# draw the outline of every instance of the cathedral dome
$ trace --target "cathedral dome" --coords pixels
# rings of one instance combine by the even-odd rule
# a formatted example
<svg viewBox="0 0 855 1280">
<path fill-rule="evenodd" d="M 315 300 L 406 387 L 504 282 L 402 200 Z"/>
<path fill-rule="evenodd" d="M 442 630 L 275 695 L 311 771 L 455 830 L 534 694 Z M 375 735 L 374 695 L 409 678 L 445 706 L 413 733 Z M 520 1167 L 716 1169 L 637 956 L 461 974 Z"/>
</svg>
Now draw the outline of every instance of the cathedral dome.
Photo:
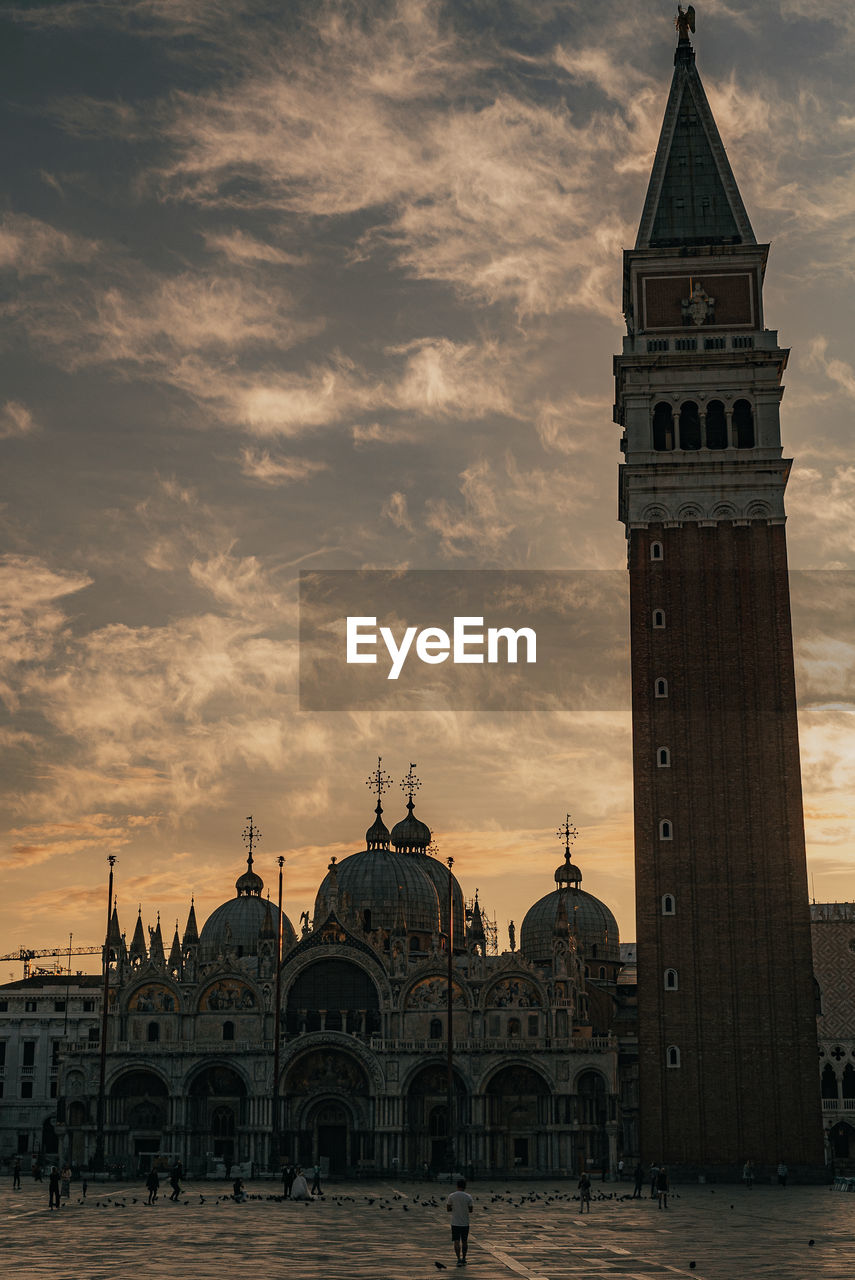
<svg viewBox="0 0 855 1280">
<path fill-rule="evenodd" d="M 520 948 L 527 959 L 537 963 L 545 963 L 551 960 L 556 932 L 568 929 L 576 938 L 584 962 L 601 961 L 620 963 L 620 949 L 618 927 L 613 914 L 601 901 L 579 888 L 583 874 L 570 860 L 571 829 L 566 824 L 562 831 L 566 836 L 565 861 L 555 870 L 556 889 L 536 902 L 525 915 L 520 932 Z"/>
<path fill-rule="evenodd" d="M 239 956 L 257 954 L 259 938 L 269 909 L 272 917 L 274 938 L 276 930 L 276 908 L 261 896 L 264 881 L 253 869 L 253 859 L 251 851 L 247 861 L 247 869 L 235 880 L 236 896 L 215 909 L 205 922 L 200 935 L 200 957 L 203 962 L 213 960 L 228 947 L 234 948 Z M 283 954 L 296 943 L 296 934 L 286 915 L 282 912 L 282 946 Z"/>
<path fill-rule="evenodd" d="M 452 898 L 454 918 L 454 946 L 455 950 L 463 946 L 465 924 L 464 919 L 464 904 L 462 892 L 456 879 L 445 864 L 427 853 L 402 855 L 415 861 L 420 870 L 432 880 L 439 902 L 441 932 L 447 936 L 448 932 L 448 884 L 450 875 L 452 882 Z"/>
<path fill-rule="evenodd" d="M 369 929 L 392 930 L 400 915 L 409 931 L 429 934 L 440 931 L 440 905 L 433 879 L 422 866 L 422 860 L 386 849 L 372 848 L 349 856 L 329 870 L 318 890 L 314 911 L 315 922 L 319 923 L 327 916 L 330 901 L 336 893 L 347 896 L 348 906 L 360 925 Z"/>
<path fill-rule="evenodd" d="M 588 965 L 593 959 L 619 963 L 620 959 L 618 926 L 612 912 L 594 896 L 578 888 L 558 889 L 546 895 L 533 905 L 525 915 L 520 932 L 520 949 L 526 958 L 537 963 L 545 963 L 551 960 L 553 949 L 553 940 L 562 896 L 570 931 L 576 936 L 583 959 Z"/>
</svg>

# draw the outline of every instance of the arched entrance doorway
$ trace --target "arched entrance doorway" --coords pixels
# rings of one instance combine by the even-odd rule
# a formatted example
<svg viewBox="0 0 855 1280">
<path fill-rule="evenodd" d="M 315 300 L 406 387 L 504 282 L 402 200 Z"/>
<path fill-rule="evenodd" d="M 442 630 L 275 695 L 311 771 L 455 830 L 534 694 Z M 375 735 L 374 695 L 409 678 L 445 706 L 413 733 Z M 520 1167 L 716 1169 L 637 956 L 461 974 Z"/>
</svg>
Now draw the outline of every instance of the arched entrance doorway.
<svg viewBox="0 0 855 1280">
<path fill-rule="evenodd" d="M 374 1138 L 369 1081 L 364 1067 L 354 1056 L 342 1049 L 330 1047 L 311 1050 L 299 1056 L 285 1071 L 281 1093 L 285 1100 L 284 1157 L 308 1168 L 319 1162 L 330 1174 L 343 1174 L 352 1168 L 369 1167 L 374 1163 Z"/>
<path fill-rule="evenodd" d="M 195 1167 L 201 1164 L 209 1155 L 224 1164 L 227 1178 L 232 1164 L 247 1161 L 249 1153 L 242 1143 L 241 1126 L 246 1124 L 246 1086 L 237 1072 L 228 1066 L 217 1064 L 203 1069 L 191 1082 L 188 1100 L 188 1124 L 190 1131 L 190 1152 Z"/>
<path fill-rule="evenodd" d="M 165 1082 L 154 1072 L 147 1070 L 135 1070 L 121 1075 L 110 1088 L 107 1123 L 116 1136 L 108 1138 L 108 1154 L 138 1173 L 147 1172 L 160 1154 L 169 1149 L 163 1135 L 168 1123 L 168 1091 Z"/>
<path fill-rule="evenodd" d="M 840 1121 L 834 1124 L 830 1134 L 832 1154 L 835 1159 L 847 1159 L 855 1154 L 855 1130 L 847 1121 Z"/>
<path fill-rule="evenodd" d="M 448 1169 L 448 1087 L 447 1066 L 436 1063 L 418 1069 L 407 1090 L 407 1163 L 410 1170 L 419 1171 L 427 1164 L 434 1175 Z M 468 1097 L 464 1082 L 455 1070 L 454 1075 L 455 1099 L 452 1136 L 457 1168 L 468 1159 L 467 1141 Z"/>
<path fill-rule="evenodd" d="M 529 1067 L 513 1065 L 501 1069 L 488 1083 L 486 1091 L 489 1160 L 492 1168 L 520 1172 L 548 1165 L 548 1155 L 546 1148 L 547 1131 L 550 1121 L 551 1090 L 543 1077 Z"/>
</svg>

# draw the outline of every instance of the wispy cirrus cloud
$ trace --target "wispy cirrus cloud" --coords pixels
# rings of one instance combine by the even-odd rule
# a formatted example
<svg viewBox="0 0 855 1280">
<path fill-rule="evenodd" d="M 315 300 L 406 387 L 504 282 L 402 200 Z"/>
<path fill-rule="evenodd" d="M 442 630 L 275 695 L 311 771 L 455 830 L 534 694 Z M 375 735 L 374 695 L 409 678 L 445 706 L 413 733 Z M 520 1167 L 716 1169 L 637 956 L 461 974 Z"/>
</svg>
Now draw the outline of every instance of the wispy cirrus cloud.
<svg viewBox="0 0 855 1280">
<path fill-rule="evenodd" d="M 25 405 L 17 401 L 11 400 L 0 406 L 0 439 L 5 439 L 28 435 L 37 429 L 37 425 L 30 409 Z"/>
</svg>

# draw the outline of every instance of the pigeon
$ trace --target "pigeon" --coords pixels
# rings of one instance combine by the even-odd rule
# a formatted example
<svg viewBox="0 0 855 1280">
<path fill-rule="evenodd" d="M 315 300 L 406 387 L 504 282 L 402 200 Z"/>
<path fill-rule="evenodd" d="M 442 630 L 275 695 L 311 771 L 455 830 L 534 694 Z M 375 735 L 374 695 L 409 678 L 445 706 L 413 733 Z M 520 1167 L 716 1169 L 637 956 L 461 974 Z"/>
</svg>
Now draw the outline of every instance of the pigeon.
<svg viewBox="0 0 855 1280">
<path fill-rule="evenodd" d="M 434 1261 L 434 1265 L 438 1270 L 442 1270 L 447 1269 L 445 1265 L 438 1261 Z"/>
<path fill-rule="evenodd" d="M 812 1237 L 808 1242 L 809 1247 L 813 1247 L 815 1245 L 815 1241 Z"/>
<path fill-rule="evenodd" d="M 689 1264 L 689 1268 L 691 1269 L 695 1269 L 696 1267 L 696 1262 L 694 1261 L 690 1261 Z"/>
</svg>

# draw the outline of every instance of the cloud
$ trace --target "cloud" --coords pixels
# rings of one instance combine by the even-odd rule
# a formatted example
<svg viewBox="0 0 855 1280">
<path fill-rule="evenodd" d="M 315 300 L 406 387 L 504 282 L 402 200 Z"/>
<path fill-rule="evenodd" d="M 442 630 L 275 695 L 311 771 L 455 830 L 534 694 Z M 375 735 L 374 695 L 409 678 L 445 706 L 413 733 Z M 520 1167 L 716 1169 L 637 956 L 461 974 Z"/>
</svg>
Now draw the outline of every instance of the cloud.
<svg viewBox="0 0 855 1280">
<path fill-rule="evenodd" d="M 243 475 L 266 485 L 275 486 L 308 480 L 318 473 L 328 470 L 328 464 L 321 461 L 280 454 L 272 454 L 267 450 L 246 447 L 241 452 L 241 471 Z"/>
<path fill-rule="evenodd" d="M 18 705 L 17 679 L 16 672 L 20 665 L 41 661 L 48 657 L 58 640 L 67 630 L 67 618 L 57 602 L 90 586 L 92 580 L 84 574 L 55 571 L 37 557 L 8 554 L 0 559 L 0 647 L 3 653 L 3 666 L 0 670 L 0 696 L 13 711 Z"/>
<path fill-rule="evenodd" d="M 36 823 L 9 829 L 8 842 L 0 851 L 0 861 L 10 868 L 36 865 L 58 857 L 70 857 L 94 851 L 114 852 L 134 839 L 140 828 L 154 825 L 158 820 L 155 815 L 128 815 L 114 816 L 103 813 L 79 814 L 72 821 Z"/>
<path fill-rule="evenodd" d="M 540 468 L 523 469 L 509 449 L 498 466 L 484 457 L 467 467 L 459 476 L 459 490 L 462 502 L 456 503 L 444 498 L 428 499 L 425 505 L 425 525 L 439 536 L 442 557 L 453 560 L 470 555 L 508 567 L 512 556 L 523 565 L 526 560 L 526 545 L 519 543 L 520 534 L 531 543 L 538 537 L 536 513 L 549 513 L 550 518 L 594 500 L 596 490 L 583 475 L 564 477 L 560 486 L 556 486 L 554 473 Z"/>
<path fill-rule="evenodd" d="M 90 262 L 98 249 L 96 242 L 74 234 L 64 232 L 39 219 L 22 214 L 7 212 L 0 216 L 0 269 L 12 270 L 20 277 L 46 274 L 58 267 L 69 264 L 84 264 Z"/>
<path fill-rule="evenodd" d="M 37 429 L 32 413 L 25 405 L 19 402 L 9 400 L 0 409 L 0 439 L 6 439 L 26 435 Z"/>
</svg>

